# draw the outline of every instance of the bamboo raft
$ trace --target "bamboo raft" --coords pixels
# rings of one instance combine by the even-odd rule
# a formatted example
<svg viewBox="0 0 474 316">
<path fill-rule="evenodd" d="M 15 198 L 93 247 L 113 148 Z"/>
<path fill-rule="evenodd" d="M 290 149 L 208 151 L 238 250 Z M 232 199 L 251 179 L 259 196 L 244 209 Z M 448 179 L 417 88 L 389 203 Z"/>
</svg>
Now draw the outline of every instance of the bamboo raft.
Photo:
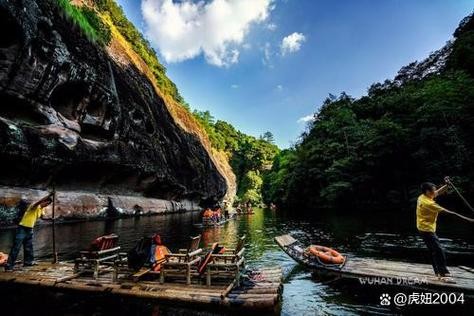
<svg viewBox="0 0 474 316">
<path fill-rule="evenodd" d="M 116 282 L 112 281 L 112 271 L 101 272 L 98 278 L 94 279 L 91 275 L 74 274 L 72 263 L 61 262 L 56 264 L 41 262 L 36 266 L 28 267 L 10 272 L 0 272 L 0 286 L 8 286 L 12 284 L 41 288 L 45 288 L 59 292 L 74 292 L 88 293 L 94 295 L 99 294 L 130 298 L 146 299 L 158 303 L 169 304 L 198 305 L 212 309 L 237 310 L 243 310 L 252 312 L 279 313 L 282 288 L 282 272 L 280 267 L 260 269 L 252 274 L 258 278 L 243 278 L 240 285 L 222 283 L 209 286 L 198 284 L 187 285 L 180 283 L 169 283 L 161 284 L 156 280 L 141 280 L 134 282 L 131 276 L 120 277 Z"/>
<path fill-rule="evenodd" d="M 379 285 L 396 286 L 421 290 L 438 291 L 462 292 L 467 295 L 474 295 L 474 269 L 469 267 L 462 266 L 454 267 L 448 267 L 456 283 L 447 283 L 439 280 L 433 273 L 431 265 L 365 258 L 346 258 L 346 262 L 342 265 L 331 265 L 323 264 L 319 261 L 305 254 L 305 247 L 297 240 L 290 235 L 283 235 L 275 238 L 275 240 L 285 253 L 299 263 L 315 271 L 318 271 L 343 278 L 358 280 L 361 285 Z"/>
</svg>

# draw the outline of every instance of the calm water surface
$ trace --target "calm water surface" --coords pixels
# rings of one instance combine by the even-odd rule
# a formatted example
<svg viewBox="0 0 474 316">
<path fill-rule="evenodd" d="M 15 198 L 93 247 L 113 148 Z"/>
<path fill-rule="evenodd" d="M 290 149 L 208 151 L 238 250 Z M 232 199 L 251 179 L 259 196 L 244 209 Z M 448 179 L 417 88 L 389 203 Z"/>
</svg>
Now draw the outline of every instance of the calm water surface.
<svg viewBox="0 0 474 316">
<path fill-rule="evenodd" d="M 326 214 L 314 219 L 294 219 L 294 215 L 282 214 L 267 210 L 257 210 L 254 215 L 242 216 L 220 228 L 200 228 L 195 225 L 198 221 L 198 214 L 180 214 L 102 221 L 83 222 L 57 225 L 57 242 L 61 260 L 72 259 L 79 250 L 86 248 L 96 236 L 114 232 L 119 235 L 122 248 L 126 250 L 132 248 L 136 240 L 144 235 L 159 234 L 170 249 L 185 248 L 188 236 L 202 233 L 204 245 L 216 241 L 229 245 L 235 244 L 238 236 L 247 234 L 246 256 L 249 267 L 271 265 L 283 266 L 285 277 L 281 315 L 347 315 L 370 314 L 396 314 L 408 311 L 383 308 L 379 305 L 379 295 L 388 291 L 378 287 L 368 289 L 343 280 L 321 279 L 298 265 L 277 247 L 273 240 L 276 235 L 290 233 L 305 242 L 329 245 L 351 256 L 383 258 L 415 262 L 429 262 L 422 242 L 414 232 L 414 217 L 410 212 L 391 213 L 377 213 L 365 216 L 357 215 L 335 216 Z M 2 301 L 9 302 L 8 308 L 15 308 L 14 314 L 20 315 L 33 312 L 37 315 L 183 315 L 194 314 L 199 311 L 167 306 L 154 306 L 144 303 L 132 303 L 116 300 L 109 302 L 52 294 L 36 299 L 34 304 L 21 305 L 25 296 L 33 293 L 10 293 L 4 290 L 2 294 Z M 444 216 L 439 219 L 439 235 L 448 253 L 448 264 L 474 265 L 474 236 L 472 226 L 455 219 Z M 47 258 L 51 256 L 51 226 L 40 226 L 35 229 L 35 250 L 37 258 Z M 8 252 L 14 230 L 0 230 L 0 251 Z M 200 311 L 203 316 L 211 313 Z"/>
</svg>

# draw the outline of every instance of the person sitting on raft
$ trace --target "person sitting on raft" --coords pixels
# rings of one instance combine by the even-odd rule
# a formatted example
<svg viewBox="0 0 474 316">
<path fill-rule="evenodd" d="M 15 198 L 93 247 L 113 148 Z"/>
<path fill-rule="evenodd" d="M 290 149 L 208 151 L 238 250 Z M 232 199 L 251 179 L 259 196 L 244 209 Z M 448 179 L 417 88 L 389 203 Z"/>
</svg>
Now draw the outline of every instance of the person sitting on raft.
<svg viewBox="0 0 474 316">
<path fill-rule="evenodd" d="M 213 213 L 211 209 L 209 208 L 205 209 L 205 210 L 203 214 L 203 218 L 211 218 L 213 215 Z"/>
<path fill-rule="evenodd" d="M 214 215 L 213 218 L 215 222 L 217 222 L 221 220 L 222 216 L 221 208 L 220 207 L 216 207 L 214 211 Z"/>
<path fill-rule="evenodd" d="M 450 273 L 447 267 L 445 251 L 442 247 L 436 234 L 436 226 L 438 214 L 442 212 L 452 213 L 435 202 L 436 197 L 446 192 L 448 188 L 447 183 L 437 189 L 433 183 L 427 182 L 421 184 L 421 195 L 418 197 L 416 211 L 416 222 L 417 228 L 432 257 L 432 264 L 435 275 L 442 281 L 449 283 L 456 283 L 450 276 Z M 448 182 L 449 178 L 445 176 L 445 181 Z"/>
<path fill-rule="evenodd" d="M 162 243 L 161 236 L 157 234 L 155 234 L 152 238 L 152 242 L 150 254 L 150 258 L 151 270 L 156 271 L 154 272 L 159 272 L 161 268 L 163 263 L 166 261 L 166 255 L 170 254 L 170 252 L 168 248 Z"/>
<path fill-rule="evenodd" d="M 33 240 L 33 228 L 38 218 L 39 219 L 47 220 L 51 219 L 44 216 L 44 209 L 51 204 L 54 193 L 51 193 L 41 199 L 27 206 L 26 210 L 22 216 L 15 233 L 14 243 L 10 251 L 6 267 L 5 268 L 6 271 L 12 271 L 14 267 L 17 257 L 22 245 L 23 245 L 24 255 L 24 266 L 31 266 L 35 265 L 34 259 Z"/>
</svg>

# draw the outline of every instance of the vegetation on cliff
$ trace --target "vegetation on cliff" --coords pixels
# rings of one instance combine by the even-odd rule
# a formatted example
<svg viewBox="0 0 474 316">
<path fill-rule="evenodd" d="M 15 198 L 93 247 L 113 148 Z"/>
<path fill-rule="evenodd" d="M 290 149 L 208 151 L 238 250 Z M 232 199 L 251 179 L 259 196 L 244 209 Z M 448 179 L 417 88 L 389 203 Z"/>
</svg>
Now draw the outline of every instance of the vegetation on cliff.
<svg viewBox="0 0 474 316">
<path fill-rule="evenodd" d="M 110 30 L 106 24 L 102 21 L 93 9 L 86 6 L 79 7 L 72 5 L 69 0 L 58 0 L 59 5 L 67 16 L 69 18 L 81 29 L 88 38 L 92 40 L 97 42 L 102 45 L 106 45 L 110 43 L 111 38 L 111 34 Z"/>
<path fill-rule="evenodd" d="M 207 111 L 191 111 L 190 105 L 181 96 L 176 86 L 166 75 L 166 69 L 159 61 L 155 51 L 144 37 L 126 17 L 121 7 L 113 0 L 95 0 L 93 8 L 87 5 L 77 6 L 72 5 L 69 0 L 58 0 L 59 4 L 70 18 L 77 24 L 90 39 L 98 42 L 103 45 L 109 44 L 111 39 L 111 28 L 119 32 L 120 34 L 151 71 L 153 77 L 162 93 L 178 104 L 178 117 L 188 125 L 196 125 L 189 120 L 195 120 L 206 133 L 213 149 L 224 154 L 236 175 L 238 188 L 237 193 L 242 200 L 258 203 L 262 202 L 262 196 L 261 189 L 263 181 L 262 176 L 271 166 L 273 160 L 279 149 L 273 142 L 273 136 L 268 131 L 263 137 L 257 138 L 245 134 L 237 130 L 229 123 L 216 119 Z"/>
<path fill-rule="evenodd" d="M 100 12 L 108 16 L 114 25 L 130 44 L 134 50 L 143 60 L 151 70 L 161 90 L 166 94 L 170 96 L 180 104 L 184 104 L 184 100 L 180 94 L 176 86 L 166 75 L 166 69 L 159 61 L 155 51 L 144 37 L 126 17 L 121 7 L 113 0 L 99 0 L 94 3 L 99 11 Z"/>
<path fill-rule="evenodd" d="M 240 200 L 255 203 L 262 203 L 262 193 L 263 177 L 271 167 L 273 159 L 278 154 L 279 149 L 273 142 L 273 136 L 270 131 L 257 138 L 243 133 L 237 130 L 230 124 L 221 120 L 216 121 L 209 111 L 193 111 L 194 115 L 205 129 L 211 141 L 213 147 L 220 151 L 224 151 L 228 157 L 233 170 L 237 178 L 237 195 Z"/>
<path fill-rule="evenodd" d="M 275 159 L 272 169 L 265 177 L 264 194 L 265 201 L 273 201 L 293 209 L 303 209 L 321 207 L 378 207 L 391 208 L 409 203 L 418 193 L 419 182 L 430 180 L 438 183 L 444 175 L 452 175 L 467 193 L 474 194 L 474 170 L 472 162 L 474 158 L 474 18 L 470 16 L 463 20 L 454 34 L 455 40 L 439 51 L 432 54 L 427 60 L 404 67 L 393 80 L 375 84 L 370 87 L 366 96 L 356 99 L 342 92 L 338 97 L 331 95 L 326 99 L 296 146 L 289 150 L 282 151 Z"/>
</svg>

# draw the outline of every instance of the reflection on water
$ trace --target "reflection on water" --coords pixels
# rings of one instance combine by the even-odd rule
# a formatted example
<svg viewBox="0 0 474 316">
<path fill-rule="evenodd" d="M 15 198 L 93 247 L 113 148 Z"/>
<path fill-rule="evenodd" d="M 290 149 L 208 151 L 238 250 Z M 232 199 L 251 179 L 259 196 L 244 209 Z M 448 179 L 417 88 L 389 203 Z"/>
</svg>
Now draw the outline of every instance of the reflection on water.
<svg viewBox="0 0 474 316">
<path fill-rule="evenodd" d="M 169 248 L 173 249 L 186 247 L 188 236 L 202 233 L 203 246 L 216 241 L 226 245 L 235 245 L 239 235 L 247 234 L 246 257 L 248 266 L 281 265 L 287 275 L 284 286 L 282 315 L 347 314 L 374 313 L 389 314 L 397 311 L 381 308 L 379 304 L 380 289 L 360 291 L 356 285 L 337 280 L 318 277 L 299 266 L 278 248 L 273 239 L 277 234 L 290 233 L 308 243 L 317 243 L 332 246 L 351 256 L 366 256 L 417 262 L 427 262 L 428 258 L 422 242 L 414 233 L 414 225 L 411 213 L 398 213 L 372 214 L 368 216 L 356 215 L 337 216 L 326 215 L 310 219 L 299 219 L 267 210 L 257 210 L 254 215 L 241 216 L 222 227 L 212 228 L 201 228 L 196 226 L 198 214 L 182 214 L 124 219 L 106 222 L 98 221 L 57 225 L 57 242 L 61 260 L 72 259 L 79 250 L 87 247 L 94 238 L 100 235 L 113 232 L 120 236 L 120 244 L 124 250 L 129 250 L 140 236 L 159 233 Z M 53 308 L 57 313 L 106 315 L 111 314 L 146 314 L 163 315 L 190 314 L 191 310 L 162 306 L 150 306 L 143 303 L 126 304 L 122 303 L 118 311 L 116 304 L 101 303 L 100 306 L 76 299 L 64 306 L 69 298 L 53 296 L 48 302 L 35 307 L 35 312 L 45 309 L 42 313 L 48 314 Z M 470 225 L 449 217 L 441 217 L 439 223 L 439 234 L 443 244 L 447 250 L 449 263 L 472 266 L 474 255 L 474 235 Z M 51 256 L 51 226 L 42 226 L 35 229 L 35 250 L 37 258 L 46 258 Z M 14 230 L 2 230 L 0 234 L 0 251 L 8 251 Z"/>
</svg>

